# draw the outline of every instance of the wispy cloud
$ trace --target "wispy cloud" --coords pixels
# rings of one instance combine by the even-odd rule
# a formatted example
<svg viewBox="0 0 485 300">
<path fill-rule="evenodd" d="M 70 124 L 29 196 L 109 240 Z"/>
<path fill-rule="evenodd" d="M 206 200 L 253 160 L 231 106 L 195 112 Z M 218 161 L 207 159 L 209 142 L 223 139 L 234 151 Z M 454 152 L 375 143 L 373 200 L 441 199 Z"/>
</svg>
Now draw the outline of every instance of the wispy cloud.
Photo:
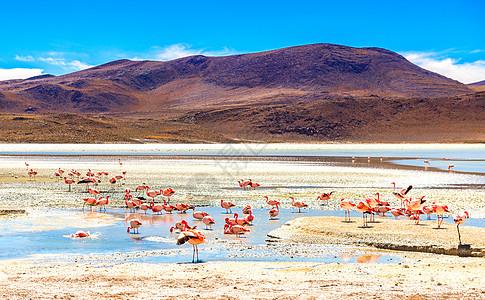
<svg viewBox="0 0 485 300">
<path fill-rule="evenodd" d="M 62 67 L 69 70 L 77 71 L 85 69 L 92 67 L 92 66 L 85 63 L 78 61 L 80 60 L 75 60 L 69 61 L 64 58 L 48 57 L 47 58 L 43 57 L 40 57 L 36 60 L 43 62 L 53 65 Z"/>
<path fill-rule="evenodd" d="M 42 75 L 44 70 L 40 69 L 32 68 L 33 69 L 25 68 L 1 69 L 0 67 L 0 81 L 4 80 L 15 79 L 24 79 L 35 76 L 40 75 Z"/>
<path fill-rule="evenodd" d="M 29 55 L 25 56 L 21 55 L 15 55 L 14 59 L 18 61 L 25 62 L 39 62 L 60 67 L 66 71 L 77 71 L 85 69 L 92 67 L 93 66 L 76 59 L 68 59 L 63 55 L 68 55 L 63 52 L 57 52 L 51 51 L 40 55 L 36 57 Z"/>
<path fill-rule="evenodd" d="M 31 56 L 24 56 L 16 55 L 14 59 L 19 61 L 26 62 L 31 62 L 35 61 L 35 58 Z"/>
<path fill-rule="evenodd" d="M 437 73 L 464 83 L 470 83 L 485 80 L 485 60 L 479 60 L 472 62 L 461 62 L 461 59 L 457 59 L 448 57 L 443 52 L 403 52 L 402 55 L 411 62 L 423 68 Z"/>
<path fill-rule="evenodd" d="M 160 47 L 156 46 L 151 48 L 147 53 L 136 55 L 138 56 L 131 58 L 134 60 L 152 60 L 167 61 L 189 56 L 197 55 L 214 56 L 221 56 L 237 54 L 237 52 L 231 49 L 225 47 L 224 49 L 220 50 L 194 49 L 191 45 L 180 43 L 179 44 L 175 44 L 164 47 Z"/>
</svg>

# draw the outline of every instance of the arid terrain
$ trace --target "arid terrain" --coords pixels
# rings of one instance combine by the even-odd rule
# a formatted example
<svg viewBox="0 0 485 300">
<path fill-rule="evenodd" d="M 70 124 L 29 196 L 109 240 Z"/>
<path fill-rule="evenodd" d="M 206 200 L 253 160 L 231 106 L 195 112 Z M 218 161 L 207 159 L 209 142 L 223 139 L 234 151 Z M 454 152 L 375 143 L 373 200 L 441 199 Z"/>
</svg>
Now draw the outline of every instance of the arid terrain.
<svg viewBox="0 0 485 300">
<path fill-rule="evenodd" d="M 481 84 L 466 85 L 418 67 L 396 53 L 381 48 L 357 48 L 328 44 L 313 44 L 257 53 L 218 57 L 193 56 L 166 62 L 121 60 L 61 76 L 43 75 L 23 80 L 0 81 L 1 142 L 38 142 L 73 143 L 116 142 L 127 143 L 150 142 L 360 142 L 485 142 L 485 93 Z"/>
</svg>

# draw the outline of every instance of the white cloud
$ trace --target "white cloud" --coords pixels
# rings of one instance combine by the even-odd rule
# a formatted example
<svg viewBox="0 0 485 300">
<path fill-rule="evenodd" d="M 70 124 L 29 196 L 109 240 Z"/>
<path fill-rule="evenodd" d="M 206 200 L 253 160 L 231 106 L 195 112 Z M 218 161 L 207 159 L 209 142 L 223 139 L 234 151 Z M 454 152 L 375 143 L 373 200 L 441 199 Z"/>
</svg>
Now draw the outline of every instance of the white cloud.
<svg viewBox="0 0 485 300">
<path fill-rule="evenodd" d="M 35 58 L 31 56 L 24 56 L 16 55 L 14 59 L 20 61 L 26 62 L 30 62 L 35 61 Z"/>
<path fill-rule="evenodd" d="M 86 69 L 91 67 L 93 66 L 84 63 L 77 60 L 67 61 L 66 59 L 62 58 L 55 58 L 51 57 L 43 58 L 45 57 L 40 57 L 39 56 L 38 61 L 44 62 L 53 65 L 60 66 L 66 69 L 71 70 L 77 71 Z"/>
<path fill-rule="evenodd" d="M 467 84 L 479 81 L 485 80 L 485 60 L 479 60 L 472 62 L 460 62 L 460 59 L 455 59 L 444 56 L 440 53 L 428 52 L 405 52 L 402 53 L 404 57 L 413 63 L 423 68 Z"/>
<path fill-rule="evenodd" d="M 42 69 L 38 69 L 32 68 L 34 69 L 24 68 L 2 69 L 0 67 L 0 81 L 4 80 L 15 79 L 24 79 L 35 76 L 42 75 L 42 74 L 44 70 Z"/>
<path fill-rule="evenodd" d="M 192 49 L 190 45 L 179 43 L 180 44 L 175 44 L 164 47 L 154 47 L 150 50 L 148 54 L 145 54 L 132 58 L 134 60 L 146 60 L 144 59 L 152 60 L 167 61 L 189 56 L 197 55 L 214 56 L 220 56 L 236 54 L 235 51 L 227 48 L 217 51 L 209 51 L 205 49 Z"/>
</svg>

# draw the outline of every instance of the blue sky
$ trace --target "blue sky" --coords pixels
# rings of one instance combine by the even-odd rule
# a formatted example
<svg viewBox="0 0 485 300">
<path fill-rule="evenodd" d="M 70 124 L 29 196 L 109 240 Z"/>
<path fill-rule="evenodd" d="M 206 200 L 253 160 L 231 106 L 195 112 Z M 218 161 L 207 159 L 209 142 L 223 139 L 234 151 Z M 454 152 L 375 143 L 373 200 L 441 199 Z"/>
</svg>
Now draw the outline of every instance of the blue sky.
<svg viewBox="0 0 485 300">
<path fill-rule="evenodd" d="M 11 78 L 24 78 L 34 75 L 48 73 L 59 75 L 122 58 L 135 59 L 168 60 L 193 54 L 226 55 L 261 51 L 311 43 L 331 43 L 357 47 L 381 47 L 400 53 L 416 64 L 454 79 L 467 83 L 485 79 L 485 20 L 483 16 L 485 1 L 281 1 L 200 1 L 2 1 L 0 6 L 2 10 L 0 44 L 0 80 Z"/>
</svg>

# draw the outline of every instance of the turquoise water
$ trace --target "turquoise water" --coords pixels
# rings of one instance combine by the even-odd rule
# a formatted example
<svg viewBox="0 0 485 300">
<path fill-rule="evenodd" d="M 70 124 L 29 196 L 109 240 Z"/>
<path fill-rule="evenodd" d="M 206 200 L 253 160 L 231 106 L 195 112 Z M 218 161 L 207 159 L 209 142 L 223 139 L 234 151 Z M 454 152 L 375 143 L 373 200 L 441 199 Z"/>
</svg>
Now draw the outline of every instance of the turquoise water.
<svg viewBox="0 0 485 300">
<path fill-rule="evenodd" d="M 483 161 L 485 150 L 483 145 L 259 145 L 8 145 L 2 144 L 0 150 L 0 206 L 16 206 L 28 209 L 29 216 L 0 217 L 0 260 L 38 255 L 71 260 L 96 260 L 103 261 L 134 260 L 148 262 L 191 262 L 192 249 L 190 245 L 175 246 L 176 236 L 167 230 L 178 220 L 185 218 L 192 224 L 192 217 L 177 214 L 158 216 L 136 215 L 144 222 L 139 235 L 126 234 L 126 219 L 131 217 L 123 207 L 124 188 L 133 189 L 144 182 L 154 189 L 172 187 L 176 192 L 171 202 L 198 203 L 217 220 L 213 231 L 204 231 L 209 242 L 200 246 L 200 259 L 205 260 L 237 260 L 343 262 L 365 261 L 370 255 L 364 250 L 347 249 L 338 245 L 306 245 L 290 246 L 267 241 L 267 233 L 293 218 L 303 216 L 344 216 L 338 204 L 341 198 L 359 201 L 380 191 L 382 199 L 397 207 L 399 201 L 391 194 L 393 181 L 400 187 L 413 184 L 410 196 L 415 197 L 425 195 L 429 202 L 437 201 L 448 204 L 452 212 L 466 209 L 472 214 L 466 225 L 483 227 L 485 215 L 485 181 Z M 52 176 L 59 167 L 69 170 L 73 168 L 84 174 L 88 169 L 109 171 L 111 176 L 127 170 L 126 179 L 119 185 L 110 185 L 105 177 L 97 187 L 103 196 L 111 195 L 111 201 L 107 213 L 90 213 L 81 211 L 82 199 L 87 196 L 85 185 L 72 185 L 72 192 L 68 192 L 67 185 Z M 238 204 L 238 212 L 246 204 L 253 205 L 256 220 L 251 233 L 239 238 L 222 234 L 223 210 L 219 207 L 220 199 L 226 199 Z M 269 221 L 264 195 L 283 202 L 279 220 Z M 311 208 L 300 214 L 292 210 L 288 199 L 290 195 L 309 204 Z M 244 191 L 238 188 L 237 180 L 251 179 L 261 184 L 261 189 Z M 397 258 L 370 251 L 371 261 L 390 263 L 398 262 Z M 325 206 L 321 206 L 316 196 L 334 190 L 333 199 Z M 72 239 L 68 236 L 78 230 L 90 231 L 93 235 L 87 239 Z M 26 161 L 30 167 L 39 171 L 39 180 L 28 179 Z M 394 169 L 388 160 L 395 164 L 406 164 L 418 167 L 413 170 Z M 455 173 L 442 172 L 450 163 L 455 165 Z M 426 171 L 422 165 L 424 160 L 429 160 L 431 165 Z M 354 164 L 349 158 L 353 156 L 357 157 Z M 359 213 L 353 212 L 351 216 L 360 217 Z M 253 156 L 250 160 L 243 156 Z M 366 161 L 370 156 L 372 163 Z"/>
</svg>

